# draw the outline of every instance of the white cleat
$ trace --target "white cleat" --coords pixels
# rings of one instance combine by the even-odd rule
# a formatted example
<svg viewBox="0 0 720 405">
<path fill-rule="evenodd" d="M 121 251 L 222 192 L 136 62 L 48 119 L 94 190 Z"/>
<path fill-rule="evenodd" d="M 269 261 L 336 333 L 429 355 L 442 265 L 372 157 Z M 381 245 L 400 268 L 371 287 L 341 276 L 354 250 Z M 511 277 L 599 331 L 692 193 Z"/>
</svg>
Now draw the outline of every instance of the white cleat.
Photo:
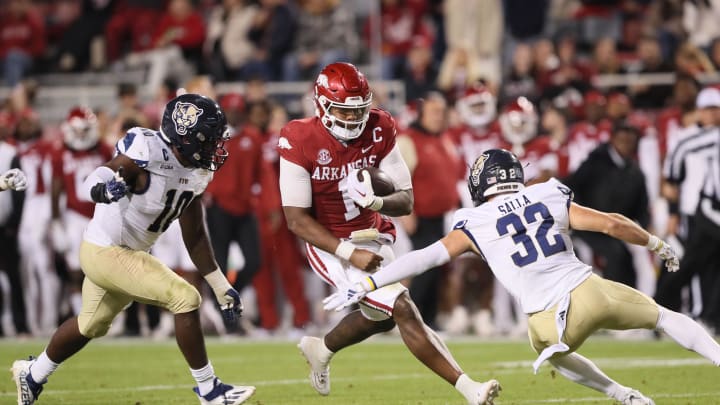
<svg viewBox="0 0 720 405">
<path fill-rule="evenodd" d="M 35 383 L 29 375 L 30 371 L 30 367 L 34 362 L 34 358 L 29 360 L 20 360 L 14 361 L 11 370 L 17 390 L 17 405 L 31 405 L 35 403 L 43 389 L 42 384 Z"/>
<path fill-rule="evenodd" d="M 499 392 L 502 388 L 497 380 L 492 379 L 488 381 L 483 383 L 476 383 L 478 387 L 473 393 L 471 397 L 466 397 L 469 405 L 492 405 L 494 404 L 493 400 L 499 396 Z"/>
<path fill-rule="evenodd" d="M 255 387 L 251 386 L 234 386 L 222 383 L 217 377 L 213 380 L 214 386 L 213 390 L 204 396 L 200 396 L 197 386 L 193 389 L 199 398 L 201 405 L 239 405 L 252 396 L 255 391 Z"/>
<path fill-rule="evenodd" d="M 309 376 L 312 387 L 321 395 L 325 396 L 329 395 L 330 391 L 329 364 L 329 360 L 321 360 L 320 349 L 323 344 L 322 339 L 315 337 L 303 336 L 297 346 L 309 364 L 311 370 Z"/>
<path fill-rule="evenodd" d="M 653 400 L 645 396 L 637 390 L 632 390 L 628 392 L 622 402 L 623 405 L 655 405 Z"/>
</svg>

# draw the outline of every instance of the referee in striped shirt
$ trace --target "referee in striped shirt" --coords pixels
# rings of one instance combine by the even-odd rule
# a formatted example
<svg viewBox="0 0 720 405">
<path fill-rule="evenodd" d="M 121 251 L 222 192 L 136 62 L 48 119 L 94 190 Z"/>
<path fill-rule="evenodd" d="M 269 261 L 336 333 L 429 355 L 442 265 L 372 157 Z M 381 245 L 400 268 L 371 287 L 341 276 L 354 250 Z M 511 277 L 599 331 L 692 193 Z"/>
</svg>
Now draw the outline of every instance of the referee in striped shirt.
<svg viewBox="0 0 720 405">
<path fill-rule="evenodd" d="M 684 255 L 680 265 L 680 271 L 672 274 L 663 274 L 659 282 L 655 298 L 662 306 L 676 301 L 674 306 L 680 306 L 676 296 L 680 288 L 688 284 L 694 274 L 700 274 L 703 307 L 701 318 L 711 327 L 717 330 L 720 325 L 720 90 L 713 88 L 706 88 L 698 94 L 696 104 L 700 121 L 703 127 L 697 132 L 680 140 L 665 162 L 664 174 L 670 186 L 667 194 L 672 204 L 673 196 L 680 207 L 680 212 L 686 214 L 688 227 Z M 680 199 L 677 200 L 678 186 L 681 186 Z"/>
</svg>

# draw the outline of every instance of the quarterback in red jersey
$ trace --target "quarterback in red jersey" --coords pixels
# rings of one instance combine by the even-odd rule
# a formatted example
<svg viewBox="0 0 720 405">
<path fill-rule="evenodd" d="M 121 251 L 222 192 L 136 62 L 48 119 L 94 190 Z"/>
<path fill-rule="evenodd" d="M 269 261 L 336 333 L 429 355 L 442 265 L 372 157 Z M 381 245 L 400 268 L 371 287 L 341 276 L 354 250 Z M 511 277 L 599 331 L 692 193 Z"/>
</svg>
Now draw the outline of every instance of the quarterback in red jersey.
<svg viewBox="0 0 720 405">
<path fill-rule="evenodd" d="M 64 256 L 71 278 L 71 294 L 70 301 L 74 315 L 79 314 L 82 301 L 80 294 L 83 275 L 80 268 L 79 251 L 83 233 L 94 212 L 94 203 L 81 200 L 77 191 L 88 175 L 98 167 L 112 158 L 112 149 L 101 141 L 96 115 L 87 107 L 74 107 L 69 113 L 66 119 L 61 125 L 63 143 L 61 147 L 53 150 L 51 158 L 52 166 L 51 206 L 52 219 L 50 226 L 53 249 Z M 61 194 L 66 195 L 65 206 L 61 207 Z"/>
<path fill-rule="evenodd" d="M 385 111 L 371 108 L 372 96 L 367 80 L 352 64 L 333 63 L 323 68 L 315 83 L 316 116 L 290 122 L 282 129 L 278 143 L 280 158 L 280 186 L 282 202 L 289 229 L 306 242 L 309 263 L 316 274 L 333 287 L 340 288 L 358 281 L 377 269 L 383 260 L 393 260 L 391 245 L 395 238 L 395 231 L 391 221 L 382 214 L 397 216 L 410 214 L 414 202 L 409 171 L 395 143 L 396 131 L 394 119 Z M 360 304 L 360 309 L 349 313 L 323 338 L 304 336 L 298 346 L 310 365 L 310 378 L 313 388 L 322 396 L 330 393 L 329 364 L 332 356 L 338 351 L 372 335 L 390 330 L 397 324 L 406 345 L 421 362 L 458 389 L 470 404 L 490 404 L 500 388 L 495 380 L 484 383 L 475 382 L 463 373 L 437 335 L 424 324 L 405 287 L 398 283 L 377 290 L 375 295 L 368 294 Z M 392 178 L 396 191 L 386 196 L 375 196 L 366 167 L 378 167 Z"/>
</svg>

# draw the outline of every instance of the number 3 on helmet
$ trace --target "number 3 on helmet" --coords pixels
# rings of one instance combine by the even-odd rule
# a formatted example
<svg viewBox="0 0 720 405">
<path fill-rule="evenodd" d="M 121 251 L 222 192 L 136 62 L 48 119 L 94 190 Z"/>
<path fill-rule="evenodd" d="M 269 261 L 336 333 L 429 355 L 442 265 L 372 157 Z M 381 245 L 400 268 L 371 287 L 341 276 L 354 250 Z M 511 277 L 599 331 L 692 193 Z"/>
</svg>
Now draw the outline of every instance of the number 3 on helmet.
<svg viewBox="0 0 720 405">
<path fill-rule="evenodd" d="M 228 155 L 223 143 L 229 138 L 229 133 L 225 115 L 216 102 L 207 97 L 196 94 L 187 93 L 170 100 L 167 104 L 163 114 L 160 131 L 165 141 L 172 144 L 184 158 L 191 162 L 193 166 L 213 171 L 217 170 L 221 167 Z"/>
<path fill-rule="evenodd" d="M 333 136 L 342 141 L 348 141 L 358 138 L 362 133 L 368 121 L 372 100 L 372 93 L 366 78 L 354 65 L 347 63 L 332 63 L 323 68 L 316 81 L 314 88 L 315 92 L 314 97 L 316 108 L 316 114 L 324 125 Z"/>
<path fill-rule="evenodd" d="M 474 203 L 477 206 L 487 201 L 487 198 L 493 195 L 509 192 L 516 192 L 524 189 L 524 171 L 522 165 L 514 154 L 504 149 L 490 149 L 484 152 L 475 161 L 471 169 L 468 181 L 469 190 Z"/>
</svg>

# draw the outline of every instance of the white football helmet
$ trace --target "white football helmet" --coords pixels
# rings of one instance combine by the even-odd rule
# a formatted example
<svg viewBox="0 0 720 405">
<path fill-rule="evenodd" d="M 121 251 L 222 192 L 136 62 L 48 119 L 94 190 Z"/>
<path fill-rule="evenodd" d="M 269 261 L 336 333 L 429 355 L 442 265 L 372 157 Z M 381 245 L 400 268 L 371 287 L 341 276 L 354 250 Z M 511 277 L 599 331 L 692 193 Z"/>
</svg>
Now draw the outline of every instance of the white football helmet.
<svg viewBox="0 0 720 405">
<path fill-rule="evenodd" d="M 67 146 L 74 150 L 88 150 L 96 146 L 100 138 L 100 136 L 97 119 L 94 113 L 88 107 L 74 107 L 69 113 L 66 119 L 61 125 L 61 130 L 63 134 L 64 142 Z"/>
<path fill-rule="evenodd" d="M 526 97 L 520 97 L 506 105 L 500 115 L 499 120 L 502 135 L 504 139 L 514 145 L 521 145 L 533 139 L 537 135 L 538 116 L 532 103 Z"/>
<path fill-rule="evenodd" d="M 456 103 L 457 110 L 462 120 L 465 124 L 475 128 L 479 127 L 483 127 L 487 125 L 495 119 L 497 111 L 496 106 L 496 98 L 484 85 L 478 84 L 467 89 L 464 94 Z"/>
</svg>

